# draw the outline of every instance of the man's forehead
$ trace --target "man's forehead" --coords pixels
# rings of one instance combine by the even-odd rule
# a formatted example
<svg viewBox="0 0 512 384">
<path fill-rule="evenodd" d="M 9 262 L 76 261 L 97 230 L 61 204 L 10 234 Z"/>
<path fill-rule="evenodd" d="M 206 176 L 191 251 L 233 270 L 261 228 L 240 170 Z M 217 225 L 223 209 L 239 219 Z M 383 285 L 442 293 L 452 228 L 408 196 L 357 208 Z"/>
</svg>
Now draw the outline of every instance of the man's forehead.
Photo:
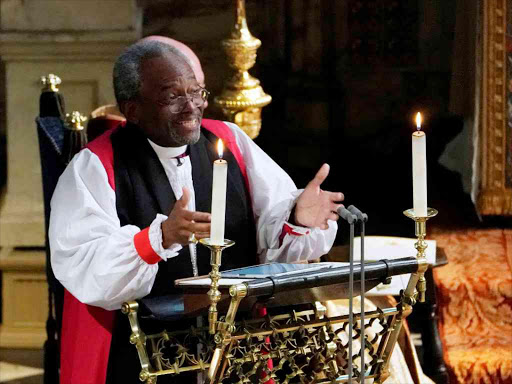
<svg viewBox="0 0 512 384">
<path fill-rule="evenodd" d="M 186 85 L 190 83 L 197 83 L 194 73 L 188 63 L 179 56 L 170 55 L 166 55 L 148 59 L 143 61 L 142 65 L 143 81 L 148 79 L 148 77 L 155 81 L 166 85 L 167 86 L 175 86 Z"/>
<path fill-rule="evenodd" d="M 163 78 L 162 81 L 162 88 L 184 87 L 199 85 L 199 84 L 195 78 L 195 76 L 178 76 L 180 77 L 168 78 Z"/>
</svg>

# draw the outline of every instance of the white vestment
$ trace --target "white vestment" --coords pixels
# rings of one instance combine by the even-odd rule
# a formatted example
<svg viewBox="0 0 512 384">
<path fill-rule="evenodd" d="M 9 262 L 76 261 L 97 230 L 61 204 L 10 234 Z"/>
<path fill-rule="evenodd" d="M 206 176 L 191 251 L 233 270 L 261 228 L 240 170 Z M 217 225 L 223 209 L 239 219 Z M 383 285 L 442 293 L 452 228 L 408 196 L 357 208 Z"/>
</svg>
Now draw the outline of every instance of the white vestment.
<svg viewBox="0 0 512 384">
<path fill-rule="evenodd" d="M 134 245 L 134 237 L 142 228 L 132 225 L 121 226 L 116 209 L 116 193 L 109 184 L 107 174 L 98 156 L 85 148 L 74 157 L 60 178 L 52 199 L 49 234 L 52 267 L 56 277 L 70 293 L 83 303 L 102 307 L 108 310 L 119 309 L 123 302 L 140 298 L 150 293 L 158 270 L 158 264 L 147 264 L 138 254 Z M 290 177 L 240 129 L 232 123 L 226 123 L 232 131 L 245 162 L 257 235 L 257 248 L 260 262 L 290 262 L 318 258 L 329 251 L 334 241 L 337 229 L 337 222 L 329 221 L 329 229 L 306 228 L 289 225 L 294 233 L 287 233 L 280 243 L 283 226 L 288 220 L 296 199 L 300 194 Z M 181 198 L 184 185 L 191 191 L 190 210 L 195 210 L 195 200 L 192 179 L 192 169 L 189 157 L 174 158 L 186 151 L 186 147 L 174 148 L 164 148 L 150 142 L 162 164 L 176 198 Z M 162 246 L 161 222 L 168 217 L 158 214 L 150 226 L 149 235 L 152 248 L 164 260 L 178 255 L 183 246 L 176 244 L 165 250 Z M 191 246 L 191 261 L 194 266 L 195 246 Z"/>
</svg>

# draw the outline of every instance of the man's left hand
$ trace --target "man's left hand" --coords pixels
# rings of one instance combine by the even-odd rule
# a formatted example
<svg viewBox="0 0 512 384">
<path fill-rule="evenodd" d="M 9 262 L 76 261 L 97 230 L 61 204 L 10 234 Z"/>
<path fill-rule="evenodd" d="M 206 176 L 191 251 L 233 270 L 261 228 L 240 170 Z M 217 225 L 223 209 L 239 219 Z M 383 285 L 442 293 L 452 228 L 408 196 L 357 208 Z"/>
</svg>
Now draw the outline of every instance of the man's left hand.
<svg viewBox="0 0 512 384">
<path fill-rule="evenodd" d="M 324 164 L 319 170 L 313 180 L 311 180 L 297 200 L 292 220 L 298 225 L 305 227 L 318 227 L 322 229 L 328 229 L 328 220 L 338 221 L 339 217 L 336 211 L 342 204 L 338 203 L 344 200 L 344 195 L 340 192 L 331 192 L 322 190 L 320 187 L 323 182 L 328 176 L 330 168 L 328 164 Z"/>
</svg>

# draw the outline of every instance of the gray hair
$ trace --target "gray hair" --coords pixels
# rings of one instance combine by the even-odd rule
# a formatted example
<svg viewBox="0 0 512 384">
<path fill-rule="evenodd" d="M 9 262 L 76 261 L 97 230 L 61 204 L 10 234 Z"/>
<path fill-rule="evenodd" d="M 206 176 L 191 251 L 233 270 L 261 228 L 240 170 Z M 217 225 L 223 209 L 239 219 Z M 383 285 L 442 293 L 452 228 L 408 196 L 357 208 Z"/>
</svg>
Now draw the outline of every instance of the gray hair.
<svg viewBox="0 0 512 384">
<path fill-rule="evenodd" d="M 117 59 L 114 65 L 113 74 L 113 84 L 116 101 L 119 106 L 124 102 L 134 100 L 138 97 L 141 84 L 141 65 L 143 61 L 148 59 L 170 55 L 176 58 L 180 58 L 190 65 L 188 58 L 184 54 L 174 47 L 168 44 L 163 43 L 159 41 L 149 40 L 143 40 L 128 47 Z"/>
</svg>

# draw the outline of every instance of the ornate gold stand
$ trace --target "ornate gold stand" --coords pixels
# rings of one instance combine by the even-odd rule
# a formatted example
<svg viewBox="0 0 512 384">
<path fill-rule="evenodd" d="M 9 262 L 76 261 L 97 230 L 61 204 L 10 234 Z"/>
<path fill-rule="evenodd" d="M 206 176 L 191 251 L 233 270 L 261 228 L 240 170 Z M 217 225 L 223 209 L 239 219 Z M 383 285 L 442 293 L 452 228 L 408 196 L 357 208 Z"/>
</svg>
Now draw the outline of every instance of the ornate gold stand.
<svg viewBox="0 0 512 384">
<path fill-rule="evenodd" d="M 360 375 L 360 367 L 353 366 L 354 375 L 351 379 L 348 361 L 349 350 L 346 335 L 350 320 L 348 315 L 326 318 L 324 306 L 318 305 L 312 309 L 297 312 L 293 309 L 287 313 L 269 315 L 264 318 L 248 319 L 234 322 L 241 301 L 247 297 L 252 297 L 248 289 L 248 283 L 232 285 L 229 291 L 231 301 L 226 316 L 218 321 L 217 303 L 220 299 L 219 285 L 222 250 L 235 243 L 226 239 L 222 245 L 212 245 L 208 238 L 199 241 L 211 250 L 211 283 L 208 295 L 210 300 L 209 315 L 209 326 L 197 329 L 166 331 L 157 334 L 147 335 L 140 329 L 137 316 L 138 306 L 136 302 L 124 303 L 122 310 L 128 316 L 132 330 L 131 343 L 136 346 L 141 363 L 140 381 L 155 384 L 159 375 L 178 375 L 184 372 L 196 372 L 208 370 L 205 383 L 225 383 L 236 377 L 241 382 L 252 382 L 262 377 L 262 373 L 278 382 L 314 382 L 321 384 L 350 382 Z M 416 217 L 411 209 L 403 213 L 415 221 L 418 240 L 416 244 L 418 267 L 411 277 L 398 305 L 394 308 L 379 309 L 364 314 L 365 322 L 361 323 L 361 314 L 353 314 L 354 333 L 353 340 L 360 339 L 361 327 L 365 327 L 365 334 L 373 333 L 372 340 L 365 340 L 364 347 L 369 357 L 364 369 L 366 379 L 374 379 L 374 383 L 381 384 L 389 377 L 389 363 L 401 329 L 404 318 L 410 314 L 417 298 L 423 302 L 425 295 L 424 274 L 428 267 L 425 252 L 426 221 L 437 214 L 437 210 L 429 208 L 426 217 Z M 274 362 L 273 368 L 268 368 L 269 359 Z M 197 343 L 203 346 L 201 351 L 197 351 Z"/>
<path fill-rule="evenodd" d="M 426 232 L 426 221 L 438 214 L 438 210 L 431 208 L 427 208 L 427 216 L 416 216 L 413 209 L 408 209 L 402 213 L 415 221 L 415 234 L 419 240 L 415 244 L 415 248 L 418 250 L 417 257 L 419 265 L 418 272 L 412 275 L 405 292 L 404 293 L 404 298 L 408 305 L 414 305 L 417 299 L 421 302 L 425 302 L 426 282 L 424 275 L 429 266 L 425 255 L 425 251 L 427 247 L 427 244 L 425 240 Z"/>
<path fill-rule="evenodd" d="M 217 308 L 217 304 L 220 300 L 221 294 L 218 288 L 218 281 L 221 276 L 219 269 L 221 265 L 222 255 L 222 251 L 226 248 L 233 246 L 235 242 L 230 240 L 224 239 L 224 244 L 220 245 L 212 244 L 210 238 L 200 239 L 200 243 L 210 249 L 211 255 L 210 265 L 213 268 L 209 274 L 211 281 L 211 287 L 207 294 L 209 297 L 211 302 L 208 315 L 209 323 L 209 331 L 211 335 L 216 333 L 218 313 Z"/>
<path fill-rule="evenodd" d="M 424 239 L 426 235 L 426 221 L 431 218 L 437 215 L 438 211 L 432 208 L 427 208 L 427 216 L 416 216 L 413 209 L 409 209 L 403 212 L 405 216 L 409 217 L 415 221 L 415 233 L 418 239 L 414 246 L 417 250 L 418 269 L 416 273 L 412 273 L 405 291 L 401 292 L 401 299 L 397 306 L 399 313 L 392 332 L 386 345 L 383 355 L 384 364 L 381 365 L 381 376 L 377 382 L 380 384 L 386 380 L 389 375 L 389 364 L 392 353 L 397 341 L 402 325 L 403 321 L 412 311 L 412 306 L 414 306 L 418 297 L 420 302 L 425 302 L 426 283 L 424 275 L 429 266 L 425 254 L 427 244 Z"/>
<path fill-rule="evenodd" d="M 258 136 L 261 126 L 261 109 L 271 102 L 271 96 L 265 93 L 260 85 L 260 81 L 249 74 L 248 70 L 254 66 L 257 57 L 256 52 L 261 45 L 261 41 L 250 34 L 247 24 L 245 9 L 245 0 L 236 0 L 236 21 L 230 37 L 220 42 L 228 57 L 228 65 L 235 70 L 233 77 L 227 81 L 226 85 L 220 96 L 214 97 L 214 103 L 221 108 L 227 120 L 234 122 L 239 126 L 253 139 Z"/>
</svg>

